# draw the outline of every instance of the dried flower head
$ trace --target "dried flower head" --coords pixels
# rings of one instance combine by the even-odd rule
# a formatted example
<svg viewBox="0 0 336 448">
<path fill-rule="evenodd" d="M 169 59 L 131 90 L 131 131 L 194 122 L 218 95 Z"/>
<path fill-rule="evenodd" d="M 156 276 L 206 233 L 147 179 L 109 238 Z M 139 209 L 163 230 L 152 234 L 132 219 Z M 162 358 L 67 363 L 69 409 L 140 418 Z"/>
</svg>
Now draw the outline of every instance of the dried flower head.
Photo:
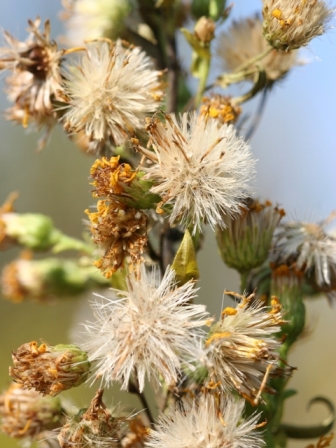
<svg viewBox="0 0 336 448">
<path fill-rule="evenodd" d="M 137 174 L 128 163 L 119 164 L 120 155 L 109 159 L 105 157 L 99 158 L 95 161 L 91 168 L 90 173 L 93 180 L 92 184 L 95 188 L 93 195 L 95 197 L 108 197 L 112 195 L 119 195 L 125 191 L 125 186 L 131 183 Z"/>
<path fill-rule="evenodd" d="M 160 375 L 168 385 L 176 383 L 183 361 L 188 362 L 188 358 L 194 358 L 198 356 L 200 327 L 206 323 L 205 306 L 189 304 L 197 294 L 192 281 L 177 288 L 173 269 L 168 268 L 158 287 L 156 281 L 157 273 L 154 269 L 149 275 L 142 264 L 138 275 L 131 271 L 127 278 L 127 291 L 112 290 L 122 296 L 118 300 L 101 297 L 102 301 L 93 303 L 93 307 L 96 317 L 96 321 L 85 324 L 86 332 L 89 337 L 86 347 L 90 354 L 90 359 L 97 362 L 97 375 L 107 384 L 114 380 L 122 381 L 122 389 L 128 389 L 130 380 L 133 376 L 139 384 L 139 390 L 143 391 L 146 374 L 157 386 L 160 382 Z"/>
<path fill-rule="evenodd" d="M 276 337 L 276 333 L 280 332 L 281 326 L 284 322 L 280 304 L 277 298 L 273 296 L 271 308 L 264 306 L 263 302 L 256 300 L 254 294 L 246 297 L 233 293 L 229 293 L 241 298 L 241 303 L 235 308 L 228 307 L 223 310 L 221 320 L 213 325 L 205 344 L 207 351 L 207 360 L 209 371 L 209 377 L 213 384 L 218 382 L 226 393 L 233 389 L 237 390 L 242 396 L 254 405 L 258 404 L 262 390 L 273 392 L 270 388 L 266 386 L 268 376 L 276 376 L 280 373 L 276 369 L 279 359 L 278 349 L 281 343 Z"/>
<path fill-rule="evenodd" d="M 22 345 L 16 351 L 12 353 L 12 358 L 14 366 L 9 368 L 9 373 L 16 382 L 23 385 L 23 389 L 34 389 L 44 395 L 55 396 L 63 391 L 81 385 L 87 378 L 90 367 L 87 354 L 78 347 L 74 345 L 65 345 L 61 344 L 54 346 L 50 346 L 44 343 L 38 346 L 37 342 L 33 341 Z"/>
<path fill-rule="evenodd" d="M 65 128 L 73 134 L 84 130 L 87 136 L 98 145 L 102 141 L 115 145 L 122 145 L 128 136 L 138 130 L 144 129 L 144 117 L 156 110 L 163 94 L 159 79 L 161 72 L 155 70 L 151 61 L 139 47 L 127 46 L 119 40 L 115 42 L 97 42 L 88 44 L 86 53 L 77 67 L 69 65 L 65 73 L 64 92 L 68 102 L 68 109 L 64 116 Z"/>
<path fill-rule="evenodd" d="M 103 390 L 98 390 L 89 407 L 85 412 L 81 410 L 73 417 L 68 419 L 67 423 L 63 427 L 59 433 L 58 438 L 61 448 L 115 448 L 119 447 L 118 441 L 120 434 L 122 419 L 115 418 L 106 407 L 102 400 Z"/>
<path fill-rule="evenodd" d="M 18 196 L 18 193 L 12 192 L 7 198 L 4 203 L 0 207 L 0 248 L 1 250 L 5 249 L 9 246 L 14 243 L 13 238 L 9 235 L 8 235 L 6 222 L 6 218 L 9 214 L 13 214 L 14 210 L 14 203 Z"/>
<path fill-rule="evenodd" d="M 139 264 L 142 260 L 142 255 L 147 242 L 147 217 L 142 211 L 130 208 L 116 201 L 107 201 L 99 200 L 97 206 L 97 212 L 86 211 L 89 217 L 93 242 L 98 246 L 98 250 L 101 257 L 95 264 L 101 271 L 108 278 L 123 265 L 126 257 L 130 257 L 132 264 Z"/>
<path fill-rule="evenodd" d="M 268 201 L 262 203 L 257 200 L 249 199 L 246 203 L 246 208 L 244 208 L 239 216 L 232 218 L 228 216 L 222 217 L 226 225 L 225 229 L 216 228 L 216 236 L 220 252 L 224 262 L 230 267 L 236 269 L 240 272 L 247 272 L 256 267 L 261 266 L 268 256 L 272 241 L 274 231 L 280 220 L 285 214 L 284 210 L 277 207 L 273 207 L 272 203 Z"/>
<path fill-rule="evenodd" d="M 31 441 L 36 440 L 43 431 L 50 430 L 62 426 L 61 421 L 63 417 L 63 410 L 59 398 L 43 397 L 34 390 L 24 390 L 22 385 L 13 383 L 0 397 L 0 415 L 2 422 L 1 427 L 1 431 L 5 433 L 11 437 Z"/>
<path fill-rule="evenodd" d="M 122 448 L 144 448 L 149 435 L 151 431 L 149 427 L 145 426 L 140 417 L 136 416 L 128 421 L 129 427 L 129 432 L 126 433 L 121 442 Z"/>
<path fill-rule="evenodd" d="M 82 45 L 83 42 L 98 39 L 102 37 L 106 37 L 115 40 L 119 37 L 124 27 L 124 20 L 130 11 L 132 3 L 128 0 L 64 0 L 62 2 L 64 9 L 62 13 L 62 17 L 66 22 L 67 33 L 66 37 L 71 46 L 75 46 Z"/>
<path fill-rule="evenodd" d="M 150 191 L 161 196 L 163 201 L 157 207 L 158 213 L 163 213 L 162 207 L 165 206 L 170 215 L 169 221 L 171 225 L 179 222 L 185 227 L 192 226 L 194 233 L 201 229 L 202 223 L 209 223 L 212 228 L 218 225 L 224 228 L 225 224 L 221 215 L 239 213 L 242 202 L 249 194 L 248 184 L 254 174 L 254 161 L 251 156 L 249 147 L 242 138 L 237 137 L 233 126 L 228 125 L 218 126 L 217 122 L 211 120 L 206 116 L 189 115 L 185 113 L 177 120 L 174 115 L 164 115 L 167 122 L 163 123 L 156 118 L 148 119 L 147 129 L 154 152 L 149 151 L 144 148 L 138 148 L 154 164 L 144 167 L 148 177 L 154 184 Z"/>
<path fill-rule="evenodd" d="M 326 4 L 324 0 L 263 0 L 264 35 L 266 39 L 274 48 L 286 51 L 296 49 L 306 45 L 315 37 L 321 35 L 325 32 L 326 26 L 330 20 L 333 12 Z"/>
<path fill-rule="evenodd" d="M 326 233 L 325 228 L 335 217 L 335 213 L 332 213 L 327 219 L 319 223 L 303 222 L 297 221 L 287 222 L 279 226 L 275 236 L 274 247 L 272 256 L 273 260 L 277 266 L 284 264 L 290 266 L 295 263 L 296 270 L 307 273 L 316 286 L 324 290 L 336 289 L 336 239 Z"/>
<path fill-rule="evenodd" d="M 217 48 L 217 54 L 224 64 L 226 71 L 234 72 L 250 60 L 267 51 L 269 46 L 263 35 L 262 20 L 257 16 L 244 19 L 238 21 L 234 21 L 228 31 L 219 36 Z M 280 79 L 292 68 L 298 64 L 297 55 L 297 51 L 281 51 L 273 50 L 266 56 L 248 68 L 258 67 L 265 72 L 268 84 Z"/>
<path fill-rule="evenodd" d="M 4 36 L 9 47 L 0 48 L 0 69 L 10 70 L 10 75 L 6 78 L 8 97 L 15 105 L 6 112 L 6 118 L 17 122 L 27 127 L 31 121 L 37 128 L 45 127 L 48 133 L 57 122 L 57 115 L 54 109 L 53 103 L 58 97 L 58 92 L 61 87 L 60 63 L 65 50 L 58 50 L 56 43 L 50 39 L 50 22 L 46 20 L 43 33 L 39 30 L 40 22 L 39 18 L 34 21 L 29 21 L 29 38 L 24 42 L 20 42 L 5 31 Z"/>
<path fill-rule="evenodd" d="M 214 95 L 209 97 L 202 97 L 202 103 L 200 110 L 200 115 L 207 115 L 212 118 L 218 121 L 219 124 L 231 123 L 235 123 L 241 113 L 241 108 L 237 105 L 233 103 L 229 97 L 218 95 Z"/>
<path fill-rule="evenodd" d="M 246 420 L 242 418 L 244 407 L 244 400 L 237 401 L 233 398 L 228 397 L 226 398 L 214 397 L 208 394 L 196 399 L 185 399 L 165 414 L 160 414 L 158 423 L 155 428 L 151 433 L 148 441 L 145 446 L 149 448 L 174 448 L 178 447 L 189 448 L 258 448 L 264 446 L 261 433 L 254 430 L 261 426 L 257 424 L 259 415 L 255 414 Z"/>
</svg>

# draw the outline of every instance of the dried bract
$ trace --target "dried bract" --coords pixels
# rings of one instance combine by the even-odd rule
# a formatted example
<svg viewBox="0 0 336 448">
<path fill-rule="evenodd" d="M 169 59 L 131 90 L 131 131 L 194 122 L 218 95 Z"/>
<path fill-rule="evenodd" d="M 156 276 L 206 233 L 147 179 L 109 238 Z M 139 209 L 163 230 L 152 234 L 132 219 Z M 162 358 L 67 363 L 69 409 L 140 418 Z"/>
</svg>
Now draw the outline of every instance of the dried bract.
<svg viewBox="0 0 336 448">
<path fill-rule="evenodd" d="M 120 299 L 101 297 L 101 302 L 94 302 L 93 307 L 96 317 L 96 321 L 85 324 L 87 340 L 86 347 L 90 354 L 90 359 L 97 362 L 97 374 L 107 385 L 114 380 L 122 382 L 122 389 L 128 389 L 130 380 L 134 376 L 139 384 L 140 391 L 144 389 L 145 375 L 157 385 L 161 382 L 161 377 L 169 385 L 176 383 L 183 362 L 199 358 L 199 337 L 201 333 L 200 327 L 206 323 L 205 306 L 189 304 L 197 294 L 192 281 L 177 288 L 173 269 L 168 268 L 160 284 L 157 287 L 157 273 L 154 269 L 149 275 L 142 264 L 139 274 L 131 271 L 127 278 L 127 291 L 112 290 L 117 294 L 121 295 Z"/>
<path fill-rule="evenodd" d="M 150 58 L 138 47 L 127 46 L 119 40 L 116 42 L 97 42 L 88 44 L 86 53 L 77 66 L 69 65 L 64 73 L 66 80 L 64 84 L 64 91 L 69 103 L 64 117 L 65 129 L 71 133 L 85 132 L 88 137 L 99 146 L 101 141 L 114 145 L 122 145 L 129 135 L 144 128 L 144 120 L 146 116 L 156 110 L 163 95 L 159 78 L 162 73 L 155 70 Z"/>
<path fill-rule="evenodd" d="M 296 49 L 306 45 L 315 37 L 323 34 L 326 30 L 326 26 L 330 20 L 333 12 L 326 4 L 323 0 L 263 0 L 264 35 L 266 39 L 274 48 L 286 51 Z"/>
<path fill-rule="evenodd" d="M 21 345 L 12 355 L 14 366 L 9 368 L 9 373 L 17 383 L 22 384 L 24 389 L 34 389 L 44 395 L 55 396 L 63 391 L 80 385 L 86 380 L 89 372 L 90 366 L 86 352 L 73 345 L 57 345 L 53 347 L 46 344 L 39 345 L 34 341 Z"/>
<path fill-rule="evenodd" d="M 213 325 L 205 344 L 207 351 L 207 361 L 209 372 L 209 378 L 212 384 L 217 383 L 227 393 L 234 388 L 253 405 L 258 404 L 262 390 L 273 392 L 266 384 L 268 376 L 277 376 L 285 373 L 278 370 L 279 354 L 277 350 L 281 343 L 276 337 L 276 333 L 279 333 L 284 322 L 280 303 L 275 296 L 272 300 L 272 307 L 267 307 L 252 294 L 246 297 L 234 295 L 241 298 L 241 303 L 235 308 L 224 308 L 220 321 Z"/>
<path fill-rule="evenodd" d="M 254 175 L 254 163 L 248 144 L 241 138 L 237 137 L 233 126 L 228 125 L 218 126 L 217 122 L 206 116 L 184 113 L 178 121 L 173 114 L 164 116 L 167 122 L 163 123 L 156 118 L 148 119 L 147 129 L 154 152 L 149 151 L 144 148 L 138 148 L 154 164 L 144 167 L 148 177 L 154 184 L 150 191 L 161 196 L 163 201 L 157 207 L 157 213 L 163 213 L 163 206 L 170 215 L 169 220 L 171 226 L 179 222 L 185 227 L 192 226 L 193 233 L 200 230 L 203 223 L 209 223 L 213 229 L 216 225 L 226 227 L 221 215 L 239 213 L 243 201 L 249 194 L 249 183 Z"/>
<path fill-rule="evenodd" d="M 179 447 L 188 448 L 258 448 L 264 446 L 261 433 L 257 431 L 259 415 L 255 414 L 246 420 L 242 418 L 244 407 L 244 400 L 237 401 L 233 398 L 226 398 L 214 397 L 208 394 L 196 399 L 185 399 L 165 414 L 160 414 L 158 423 L 155 428 L 151 433 L 148 441 L 145 446 L 149 448 L 175 448 Z"/>
<path fill-rule="evenodd" d="M 252 17 L 233 22 L 228 31 L 219 36 L 217 47 L 217 55 L 224 65 L 226 70 L 233 72 L 257 56 L 266 52 L 269 46 L 263 35 L 262 20 L 257 16 Z M 248 67 L 250 69 L 254 68 L 265 71 L 267 81 L 269 85 L 282 78 L 292 68 L 298 64 L 297 51 L 278 51 L 274 49 L 262 59 Z M 253 75 L 247 75 L 247 79 L 253 79 Z"/>
</svg>

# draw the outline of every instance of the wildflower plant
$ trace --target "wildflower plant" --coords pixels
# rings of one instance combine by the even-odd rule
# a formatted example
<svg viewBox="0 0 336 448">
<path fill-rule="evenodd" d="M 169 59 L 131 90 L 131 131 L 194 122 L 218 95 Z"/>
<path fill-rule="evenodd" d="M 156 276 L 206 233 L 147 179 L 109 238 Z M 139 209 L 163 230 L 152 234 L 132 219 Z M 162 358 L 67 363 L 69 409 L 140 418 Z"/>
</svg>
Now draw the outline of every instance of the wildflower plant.
<svg viewBox="0 0 336 448">
<path fill-rule="evenodd" d="M 0 209 L 0 249 L 21 248 L 21 255 L 2 269 L 1 286 L 4 297 L 16 302 L 32 300 L 44 303 L 94 290 L 91 301 L 92 317 L 83 322 L 80 345 L 25 341 L 12 354 L 13 365 L 8 370 L 14 382 L 0 397 L 1 430 L 29 447 L 36 442 L 52 448 L 260 448 L 285 448 L 291 438 L 320 438 L 316 446 L 330 446 L 335 415 L 321 425 L 299 427 L 283 422 L 283 403 L 292 395 L 287 383 L 296 369 L 288 364 L 288 353 L 305 328 L 304 294 L 326 293 L 330 302 L 336 297 L 336 240 L 324 229 L 331 219 L 318 223 L 288 221 L 281 206 L 252 196 L 256 163 L 248 140 L 258 121 L 244 134 L 244 106 L 249 99 L 263 95 L 299 64 L 299 49 L 326 31 L 334 11 L 323 1 L 264 0 L 261 12 L 226 26 L 231 9 L 224 0 L 193 0 L 190 6 L 180 0 L 63 1 L 68 48 L 51 39 L 50 21 L 29 20 L 29 36 L 22 42 L 4 31 L 4 46 L 0 48 L 0 70 L 5 72 L 6 92 L 11 105 L 4 117 L 25 127 L 44 128 L 48 133 L 38 147 L 45 146 L 52 127 L 61 126 L 66 136 L 93 158 L 89 181 L 95 205 L 87 205 L 83 239 L 69 237 L 55 227 L 51 217 L 36 213 L 21 213 L 13 207 L 17 194 L 11 194 Z M 219 319 L 209 315 L 205 305 L 197 304 L 199 271 L 196 256 L 206 242 L 204 232 L 206 224 L 216 235 L 218 248 L 225 264 L 240 273 L 241 291 L 228 293 L 236 303 L 222 310 Z M 103 388 L 113 386 L 138 396 L 142 407 L 128 413 L 121 404 L 110 410 L 103 400 Z M 86 384 L 99 387 L 87 408 L 71 410 L 60 398 L 63 391 Z M 199 81 L 196 93 L 190 88 L 180 63 L 181 58 L 176 37 L 179 28 L 193 53 L 190 74 Z M 209 74 L 212 60 L 223 69 L 211 85 Z M 248 90 L 238 97 L 231 86 L 242 83 Z M 327 399 L 314 398 L 332 409 L 332 404 Z M 59 258 L 70 249 L 72 257 Z M 184 28 L 193 19 L 194 29 Z"/>
</svg>

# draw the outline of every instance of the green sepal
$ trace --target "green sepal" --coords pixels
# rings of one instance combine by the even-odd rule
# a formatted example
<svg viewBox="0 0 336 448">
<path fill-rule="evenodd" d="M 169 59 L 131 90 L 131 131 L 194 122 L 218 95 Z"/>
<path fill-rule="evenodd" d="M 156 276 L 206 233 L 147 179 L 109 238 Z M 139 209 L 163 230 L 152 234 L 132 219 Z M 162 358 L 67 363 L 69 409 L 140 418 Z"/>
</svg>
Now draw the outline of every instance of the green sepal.
<svg viewBox="0 0 336 448">
<path fill-rule="evenodd" d="M 199 40 L 196 35 L 192 32 L 185 28 L 180 28 L 181 31 L 185 37 L 189 44 L 197 55 L 202 59 L 210 60 L 211 56 L 210 48 L 209 44 L 207 44 Z M 195 76 L 193 72 L 191 73 Z"/>
</svg>

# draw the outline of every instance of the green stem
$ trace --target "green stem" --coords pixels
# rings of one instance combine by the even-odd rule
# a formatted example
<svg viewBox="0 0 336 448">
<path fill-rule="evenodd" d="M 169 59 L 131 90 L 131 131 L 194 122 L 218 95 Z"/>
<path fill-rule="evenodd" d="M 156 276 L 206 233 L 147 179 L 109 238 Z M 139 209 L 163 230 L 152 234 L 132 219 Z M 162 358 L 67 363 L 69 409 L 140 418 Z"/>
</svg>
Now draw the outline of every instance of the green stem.
<svg viewBox="0 0 336 448">
<path fill-rule="evenodd" d="M 206 88 L 207 81 L 210 69 L 210 64 L 211 60 L 209 59 L 202 59 L 200 67 L 200 80 L 198 86 L 197 92 L 195 96 L 195 98 L 194 105 L 196 109 L 199 105 L 201 101 L 204 92 Z"/>
<path fill-rule="evenodd" d="M 261 53 L 250 59 L 246 62 L 242 64 L 235 69 L 233 73 L 238 73 L 244 71 L 252 65 L 266 57 L 272 50 L 273 52 L 273 47 L 269 47 L 268 49 Z"/>
</svg>

